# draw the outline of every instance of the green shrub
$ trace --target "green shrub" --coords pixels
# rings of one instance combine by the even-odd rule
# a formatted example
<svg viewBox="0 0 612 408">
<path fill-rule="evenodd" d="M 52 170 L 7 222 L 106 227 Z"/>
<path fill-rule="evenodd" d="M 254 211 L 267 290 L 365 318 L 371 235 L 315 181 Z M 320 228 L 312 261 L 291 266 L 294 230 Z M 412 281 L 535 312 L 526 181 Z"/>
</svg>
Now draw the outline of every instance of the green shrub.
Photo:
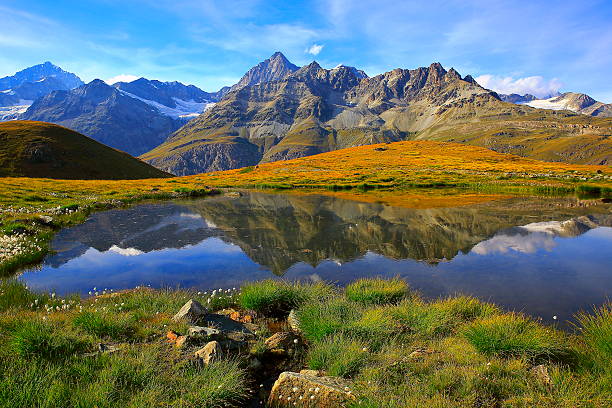
<svg viewBox="0 0 612 408">
<path fill-rule="evenodd" d="M 334 291 L 332 287 L 326 284 L 320 283 L 309 284 L 301 283 L 291 283 L 271 279 L 247 284 L 242 287 L 238 302 L 243 307 L 247 309 L 251 309 L 267 315 L 275 316 L 288 314 L 292 308 L 293 309 L 308 301 L 318 300 L 332 295 Z"/>
<path fill-rule="evenodd" d="M 612 303 L 608 303 L 598 308 L 591 314 L 582 312 L 576 315 L 579 329 L 581 333 L 581 338 L 587 346 L 587 352 L 597 366 L 605 370 L 612 371 Z"/>
<path fill-rule="evenodd" d="M 70 334 L 63 330 L 56 329 L 51 323 L 35 320 L 25 321 L 14 330 L 11 337 L 11 343 L 15 352 L 22 357 L 31 358 L 56 359 L 69 357 L 74 354 L 82 352 L 91 347 L 91 342 L 87 338 L 79 336 L 75 334 Z"/>
<path fill-rule="evenodd" d="M 558 332 L 551 328 L 543 326 L 530 318 L 520 314 L 512 313 L 477 320 L 465 329 L 464 334 L 467 339 L 479 352 L 490 355 L 509 356 L 525 356 L 529 358 L 547 357 L 558 358 L 567 354 L 564 337 Z"/>
<path fill-rule="evenodd" d="M 408 291 L 408 286 L 405 281 L 397 278 L 387 280 L 375 278 L 360 279 L 350 284 L 346 288 L 346 295 L 348 299 L 365 304 L 379 304 L 396 303 L 407 295 Z"/>
<path fill-rule="evenodd" d="M 73 320 L 73 324 L 87 333 L 102 338 L 109 338 L 115 340 L 127 340 L 135 337 L 137 332 L 135 322 L 130 317 L 123 314 L 116 313 L 108 314 L 99 312 L 85 311 L 78 314 Z"/>
<path fill-rule="evenodd" d="M 366 343 L 351 337 L 341 334 L 337 334 L 320 341 L 313 345 L 308 354 L 307 361 L 309 368 L 317 370 L 325 370 L 330 376 L 350 377 L 354 375 L 366 364 L 370 357 L 370 353 Z"/>
<path fill-rule="evenodd" d="M 335 298 L 324 302 L 314 302 L 308 303 L 302 307 L 297 311 L 297 315 L 301 329 L 305 338 L 311 341 L 318 341 L 329 335 L 340 331 L 356 320 L 360 317 L 360 311 L 358 305 L 341 298 Z"/>
</svg>

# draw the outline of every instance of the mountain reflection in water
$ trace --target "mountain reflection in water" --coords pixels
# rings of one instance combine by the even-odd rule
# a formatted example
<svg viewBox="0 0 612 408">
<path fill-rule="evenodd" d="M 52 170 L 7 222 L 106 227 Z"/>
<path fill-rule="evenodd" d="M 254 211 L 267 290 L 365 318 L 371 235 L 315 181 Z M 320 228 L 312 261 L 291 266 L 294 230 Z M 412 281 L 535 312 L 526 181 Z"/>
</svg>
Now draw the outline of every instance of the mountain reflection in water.
<svg viewBox="0 0 612 408">
<path fill-rule="evenodd" d="M 566 319 L 578 309 L 603 303 L 612 290 L 612 217 L 609 205 L 601 204 L 585 207 L 572 198 L 546 199 L 515 198 L 456 208 L 411 209 L 314 195 L 304 196 L 256 193 L 249 193 L 237 198 L 219 197 L 190 201 L 139 205 L 129 209 L 95 213 L 85 223 L 59 232 L 51 245 L 56 253 L 46 258 L 41 268 L 25 272 L 20 278 L 36 289 L 86 293 L 93 287 L 120 289 L 139 285 L 195 287 L 203 289 L 235 287 L 246 281 L 282 275 L 290 279 L 319 279 L 344 284 L 363 276 L 401 276 L 428 298 L 464 292 L 548 319 L 554 314 Z"/>
</svg>

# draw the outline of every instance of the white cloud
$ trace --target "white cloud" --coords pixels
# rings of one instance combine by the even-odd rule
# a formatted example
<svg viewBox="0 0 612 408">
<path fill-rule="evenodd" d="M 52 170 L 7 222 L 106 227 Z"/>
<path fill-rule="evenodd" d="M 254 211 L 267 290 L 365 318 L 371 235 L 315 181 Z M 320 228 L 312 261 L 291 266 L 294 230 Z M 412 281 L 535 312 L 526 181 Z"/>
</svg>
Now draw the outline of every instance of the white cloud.
<svg viewBox="0 0 612 408">
<path fill-rule="evenodd" d="M 324 47 L 324 45 L 318 44 L 313 44 L 311 47 L 306 50 L 306 53 L 308 53 L 315 56 L 319 54 L 322 50 Z"/>
<path fill-rule="evenodd" d="M 562 84 L 558 79 L 554 78 L 550 80 L 546 80 L 540 76 L 533 76 L 521 78 L 505 77 L 490 75 L 487 74 L 476 77 L 476 81 L 482 86 L 500 93 L 507 94 L 515 93 L 522 95 L 528 93 L 541 98 L 548 97 L 557 93 L 562 86 Z"/>
<path fill-rule="evenodd" d="M 127 74 L 121 74 L 105 80 L 106 84 L 112 85 L 118 82 L 131 82 L 139 78 L 138 76 Z"/>
</svg>

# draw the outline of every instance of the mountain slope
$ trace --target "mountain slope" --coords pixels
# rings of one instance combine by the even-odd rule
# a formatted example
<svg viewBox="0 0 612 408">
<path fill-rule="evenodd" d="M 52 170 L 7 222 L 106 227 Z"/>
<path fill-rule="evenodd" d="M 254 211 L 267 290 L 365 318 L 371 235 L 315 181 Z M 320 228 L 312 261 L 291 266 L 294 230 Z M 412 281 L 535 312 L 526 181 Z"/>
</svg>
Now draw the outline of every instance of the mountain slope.
<svg viewBox="0 0 612 408">
<path fill-rule="evenodd" d="M 169 175 L 127 154 L 105 146 L 83 135 L 66 128 L 49 123 L 25 121 L 0 122 L 0 177 L 38 177 L 64 179 L 132 179 L 169 177 Z"/>
<path fill-rule="evenodd" d="M 608 138 L 612 131 L 612 120 L 584 119 L 579 115 L 541 110 L 503 102 L 496 93 L 481 87 L 469 74 L 464 78 L 454 69 L 446 70 L 438 63 L 412 70 L 398 69 L 370 78 L 365 77 L 353 68 L 341 66 L 331 70 L 324 69 L 314 62 L 292 73 L 284 74 L 278 79 L 234 88 L 216 106 L 190 122 L 174 134 L 163 144 L 141 156 L 144 160 L 163 170 L 180 175 L 242 167 L 270 161 L 290 159 L 353 146 L 382 142 L 419 139 L 457 141 L 486 147 L 494 150 L 548 160 L 592 164 L 612 163 L 612 152 Z M 256 67 L 258 73 L 271 64 L 264 62 Z M 279 77 L 268 71 L 263 77 Z"/>
<path fill-rule="evenodd" d="M 291 160 L 263 163 L 256 166 L 219 172 L 213 172 L 192 176 L 213 187 L 249 187 L 258 186 L 303 188 L 323 188 L 341 191 L 349 187 L 376 187 L 380 188 L 453 186 L 458 185 L 492 185 L 567 186 L 574 187 L 577 182 L 596 182 L 603 186 L 612 187 L 612 166 L 591 166 L 541 161 L 509 154 L 498 153 L 485 148 L 457 143 L 426 141 L 402 141 L 391 143 L 358 146 Z M 381 198 L 385 195 L 378 193 L 377 197 Z"/>
<path fill-rule="evenodd" d="M 95 80 L 90 83 L 69 91 L 55 91 L 35 101 L 19 119 L 42 121 L 59 124 L 84 134 L 100 142 L 117 149 L 136 155 L 146 152 L 163 142 L 167 136 L 180 127 L 184 122 L 163 114 L 156 108 L 147 103 L 130 96 L 100 80 Z"/>
</svg>

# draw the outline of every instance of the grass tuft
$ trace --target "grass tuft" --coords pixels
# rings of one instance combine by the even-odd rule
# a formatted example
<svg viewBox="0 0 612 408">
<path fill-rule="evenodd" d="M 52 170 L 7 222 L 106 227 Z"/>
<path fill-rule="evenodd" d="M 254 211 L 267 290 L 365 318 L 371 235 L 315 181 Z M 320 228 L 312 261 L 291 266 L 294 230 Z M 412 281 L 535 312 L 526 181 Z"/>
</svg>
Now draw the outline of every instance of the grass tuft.
<svg viewBox="0 0 612 408">
<path fill-rule="evenodd" d="M 15 352 L 22 357 L 27 358 L 39 358 L 52 360 L 53 359 L 67 358 L 77 353 L 81 353 L 91 347 L 91 342 L 85 337 L 67 333 L 56 329 L 52 324 L 44 321 L 31 320 L 24 322 L 18 326 L 12 334 L 11 343 Z"/>
<path fill-rule="evenodd" d="M 583 340 L 587 347 L 587 353 L 592 359 L 596 366 L 612 373 L 612 303 L 608 303 L 595 309 L 592 314 L 581 312 L 576 317 Z"/>
<path fill-rule="evenodd" d="M 376 278 L 364 278 L 356 281 L 350 284 L 346 287 L 346 295 L 348 299 L 365 304 L 379 304 L 396 303 L 408 294 L 408 287 L 407 283 L 399 278 L 395 278 L 387 280 Z"/>
<path fill-rule="evenodd" d="M 532 319 L 521 314 L 510 313 L 477 320 L 465 328 L 464 334 L 468 341 L 480 352 L 489 355 L 496 355 L 504 357 L 517 356 L 524 356 L 528 358 L 558 358 L 567 355 L 566 341 L 563 335 L 551 328 L 543 326 Z"/>
<path fill-rule="evenodd" d="M 329 285 L 321 283 L 307 284 L 309 283 L 291 283 L 271 279 L 247 284 L 242 287 L 238 302 L 242 307 L 256 311 L 271 316 L 286 315 L 293 309 L 298 307 L 308 301 L 320 300 L 330 296 L 334 293 L 334 289 Z"/>
<path fill-rule="evenodd" d="M 134 319 L 124 314 L 114 313 L 111 315 L 104 313 L 92 311 L 85 311 L 76 315 L 73 321 L 74 326 L 89 334 L 102 338 L 107 338 L 115 340 L 126 340 L 135 339 L 137 332 L 137 328 Z"/>
<path fill-rule="evenodd" d="M 370 356 L 367 346 L 363 341 L 340 334 L 336 334 L 316 343 L 311 349 L 307 357 L 307 363 L 310 368 L 316 370 L 325 370 L 327 375 L 343 377 L 350 377 L 356 374 L 367 362 Z"/>
<path fill-rule="evenodd" d="M 312 302 L 305 305 L 298 310 L 297 314 L 301 329 L 305 338 L 310 341 L 319 341 L 329 335 L 340 331 L 352 322 L 356 321 L 360 314 L 358 305 L 341 298 L 336 298 L 323 302 Z"/>
</svg>

